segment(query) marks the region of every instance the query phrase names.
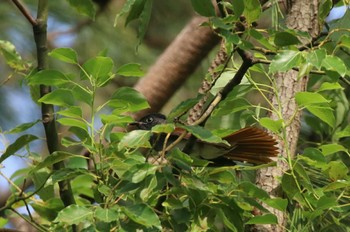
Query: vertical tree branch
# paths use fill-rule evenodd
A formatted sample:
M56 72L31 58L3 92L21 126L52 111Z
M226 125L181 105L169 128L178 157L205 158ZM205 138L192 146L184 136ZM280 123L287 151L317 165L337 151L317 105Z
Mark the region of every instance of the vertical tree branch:
M34 36L37 52L37 60L38 64L37 69L38 71L43 70L48 68L47 41L47 29L48 7L48 0L39 0L38 5L37 19L33 25L33 30ZM48 149L50 154L59 150L59 142L55 119L54 114L54 107L50 104L46 104L42 103L42 119L45 130L46 137ZM60 196L65 206L75 204L75 202L69 181L65 180L59 182L59 190ZM40 87L40 93L41 97L51 92L51 87L42 85ZM64 162L62 161L53 165L54 170L58 170L65 167Z
M298 79L298 71L291 70L285 73L278 73L275 78L277 90L277 94L273 95L271 99L274 108L279 109L285 122L290 122L285 132L285 141L279 141L280 155L286 159L279 159L277 162L277 166L258 170L257 177L257 184L263 189L269 193L272 197L281 195L279 178L290 168L286 160L291 160L295 155L298 138L300 130L300 121L301 115L299 111L296 115L293 113L297 111L298 107L295 101L295 94L301 91L305 91L308 80L307 76ZM307 32L314 38L319 34L318 13L318 0L305 1L303 0L287 0L287 6L291 7L287 10L288 14L286 19L286 23L289 28ZM257 225L252 229L255 231L284 231L288 220L288 215L281 211L266 206L269 210L271 212L277 216L278 221L277 225ZM275 112L270 113L270 118L276 120L280 119L278 114ZM306 43L308 41L302 41Z

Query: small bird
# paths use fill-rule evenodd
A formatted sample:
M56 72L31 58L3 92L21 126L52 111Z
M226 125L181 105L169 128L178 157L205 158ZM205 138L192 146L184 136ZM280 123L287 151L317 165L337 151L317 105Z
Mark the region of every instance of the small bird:
M247 162L253 164L264 164L273 161L271 158L276 157L278 153L278 149L275 145L277 144L276 140L266 132L256 127L246 127L235 132L221 139L225 140L230 144L218 143L210 143L202 141L198 139L195 142L190 155L207 160L220 163L220 166L227 164L230 165L230 161L234 161ZM166 118L163 114L156 113L145 116L138 121L129 124L135 126L139 129L144 130L151 130L153 126L166 123ZM162 149L165 138L165 134L158 139L152 138L150 143L158 143L153 145L157 151ZM171 135L170 142L174 141L181 133L186 130L177 127ZM180 150L186 145L186 140L190 137L189 133L183 140L182 145L180 142Z

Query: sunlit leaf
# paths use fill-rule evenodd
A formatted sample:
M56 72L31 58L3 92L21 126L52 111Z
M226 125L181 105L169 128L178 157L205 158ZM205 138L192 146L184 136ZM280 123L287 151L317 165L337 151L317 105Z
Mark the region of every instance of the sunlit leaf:
M260 119L259 122L262 126L270 130L275 133L279 133L279 132L283 125L283 121L282 119L278 120L274 120L270 118L266 117L264 117Z
M343 146L339 144L324 144L326 145L322 145L319 147L324 155L326 156L332 154L333 154L340 151L348 152L348 150Z
M50 56L57 59L67 63L76 64L78 63L78 57L76 51L71 48L57 48L53 50L49 53L49 57Z
M337 82L332 82L334 83L328 82L323 82L317 91L318 92L330 90L345 89Z
M118 109L122 112L132 112L141 110L149 107L149 105L143 95L142 95L134 89L129 87L122 87L117 90L113 95L111 99L108 104L108 105L114 109Z
M150 131L142 130L135 130L128 133L123 137L118 145L119 150L120 149L127 148L134 148L143 147L150 148L151 146L150 142L149 142L151 134L151 132Z
M123 76L127 76L139 77L144 76L145 72L141 69L141 65L139 64L134 63L130 63L122 66L117 69L116 73Z
M105 222L109 223L118 219L119 214L117 210L112 208L113 209L105 208L98 207L95 211L95 215L97 219L102 221Z
M70 205L65 208L58 213L58 215L54 221L54 222L58 223L61 222L65 223L69 225L78 224L85 221L92 221L93 213L92 209L88 208L84 206L74 205Z
M337 72L341 76L345 76L347 72L347 70L346 66L343 61L343 60L336 56L328 55L323 59L322 63L322 67L323 67L328 70Z
M71 90L65 89L57 89L45 95L38 100L38 102L44 103L46 104L50 104L58 106L64 106L68 107L74 105L74 100L73 95Z
M12 68L19 71L22 71L27 69L26 64L22 59L20 55L16 50L15 46L11 43L8 41L0 40L0 51L2 54L7 64L8 65Z
M63 125L73 127L77 127L82 129L86 131L88 131L88 129L86 123L81 120L74 118L68 118L64 117L66 118L61 118L57 119L58 122Z
M325 59L327 52L326 50L321 48L322 49L313 50L306 54L306 58L305 56L306 62L310 63L318 69L320 69L322 64L322 61Z
M306 106L315 104L328 103L331 101L329 100L328 100L321 95L322 94L311 92L297 92L295 96L296 102L297 102L299 106Z
M246 18L247 22L250 24L255 21L259 19L260 16L262 11L260 1L258 0L244 0L244 10L243 14Z
M68 117L78 118L82 118L82 108L79 106L72 106L64 110L58 111L57 114Z
M54 86L58 86L64 84L71 82L70 81L64 74L56 70L43 70L36 73L29 78L29 84L32 85L41 85Z
M328 107L316 106L310 106L312 105L308 106L305 108L311 112L309 113L311 113L320 119L324 122L328 124L329 126L333 128L335 125L335 120L334 111L332 108Z
M290 50L286 50L278 53L273 59L270 65L270 69L269 70L271 73L288 71L294 67L296 67L301 63L302 59L301 53L298 51Z

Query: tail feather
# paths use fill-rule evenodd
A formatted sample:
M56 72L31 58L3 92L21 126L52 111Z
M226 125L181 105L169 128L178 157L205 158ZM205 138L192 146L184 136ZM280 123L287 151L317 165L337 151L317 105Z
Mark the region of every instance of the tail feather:
M224 138L224 139L230 143L231 147L230 151L224 155L226 158L239 161L244 161L255 164L259 164L271 162L273 157L276 157L278 153L278 149L275 145L277 144L276 140L270 135L266 132L260 129L252 127L248 127L240 130Z

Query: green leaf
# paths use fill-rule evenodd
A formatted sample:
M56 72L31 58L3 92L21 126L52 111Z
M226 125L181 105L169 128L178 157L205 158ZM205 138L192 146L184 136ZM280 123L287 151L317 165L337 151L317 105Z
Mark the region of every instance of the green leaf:
M282 119L278 120L274 120L270 118L266 117L259 119L259 122L262 126L275 133L279 133L281 128L282 128L283 124L283 120Z
M256 216L247 221L246 224L277 224L278 222L277 217L273 214L264 214L266 215Z
M128 4L130 6L129 9L129 13L127 17L125 22L125 26L126 26L132 21L139 18L141 14L144 9L145 4L147 0L136 0L134 1L128 1L126 4ZM129 4L129 2L131 3L132 2L132 4Z
M38 120L34 122L24 123L19 125L7 132L5 132L11 134L18 133L22 132L34 126L35 125L39 122L41 122L41 120Z
M104 208L98 207L95 211L95 216L98 220L109 223L118 219L119 214L117 210L113 209Z
M329 83L331 82L323 82L317 91L318 92L330 90L336 90L340 89L343 90L344 88L337 82Z
M332 161L327 165L329 165L329 169L327 171L328 174L330 179L334 180L333 181L345 179L346 178L349 171L348 167L341 161Z
M140 194L140 198L145 202L151 198L152 198L154 194L156 194L158 195L159 193L156 188L157 188L158 184L158 183L156 175L150 175L146 180L146 187L141 190Z
M268 194L268 193L261 189L257 187L257 186L250 182L246 181L240 183L237 187L246 194L250 196L250 197L257 198L263 200L261 199L266 199L270 198Z
M77 205L70 205L65 208L58 213L58 215L54 221L54 222L59 223L64 223L69 225L78 224L82 222L92 221L93 217L93 210L86 207Z
M202 141L210 143L220 143L224 144L229 145L228 142L227 142L218 136L215 135L210 131L200 126L193 126L179 125L179 127L184 129L186 130Z
M52 175L52 183L54 184L63 180L69 180L81 175L91 175L91 174L87 169L79 168L65 168L63 169L55 170Z
M175 129L175 125L171 123L166 123L168 124L164 124L154 125L156 126L152 127L152 130L150 130L154 133L170 133L174 131Z
M292 33L286 32L277 32L275 35L274 42L276 45L281 47L284 46L288 46L301 43L300 42L299 39L294 35Z
M89 79L91 79L91 78L96 81L96 86L100 87L105 85L108 81L112 79L114 76L112 72L114 67L114 64L112 59L108 57L107 57L98 56L91 59L90 59L83 64L83 68L85 72L83 72L83 76L87 74Z
M150 131L142 130L135 130L128 133L123 137L118 145L118 149L131 148L136 148L141 147L150 148L152 147L149 141L150 139L151 133Z
M88 132L88 129L86 123L78 119L72 118L61 118L57 119L58 122L63 125L73 127L77 127L82 129Z
M57 48L53 50L48 54L48 55L52 57L67 63L76 64L78 64L78 57L76 51L71 48Z
M130 64L126 64L118 68L119 69L115 72L118 74L123 76L127 76L140 77L145 75L144 71L142 71L141 66L140 64L132 63L128 63Z
M29 85L40 85L55 86L59 86L63 84L69 83L70 81L64 74L58 71L54 70L43 70L36 73L29 78Z
M30 172L30 173L34 173L43 168L50 166L54 164L72 157L77 157L86 158L86 157L78 155L73 154L68 152L60 151L56 151L58 152L54 152L46 157L43 161L37 164Z
M297 94L296 92L295 98L297 103L300 107L307 106L315 104L329 103L331 101L326 99L321 95L322 94L311 92L298 92Z
M346 34L345 34L341 36L339 42L338 46L340 46L345 47L349 49L350 47L350 36Z
M278 72L282 72L287 71L293 68L294 67L296 67L301 63L302 59L301 53L299 51L289 50L284 50L286 51L282 51L275 56L271 62L269 72L273 73Z
M11 43L8 41L0 40L0 51L2 54L7 64L10 67L14 69L19 71L23 71L27 69L25 62L22 59L20 55L16 50L15 46Z
M348 150L343 146L339 144L325 144L327 145L322 145L319 147L321 150L323 154L323 155L327 156L328 155L333 154L340 151L348 152Z
M122 87L117 90L113 95L108 105L113 108L121 111L122 112L133 112L141 110L149 107L149 105L143 95L142 95L134 89L129 87Z
M337 132L336 135L338 138L350 137L350 125L349 125L342 130Z
M183 115L185 113L197 103L202 96L198 96L197 98L191 98L186 100L182 102L174 108L172 110L168 115L167 119L172 119L180 115Z
M222 116L234 113L241 111L247 111L253 106L244 98L239 98L235 99L232 100L228 99L227 99L220 103L218 107L213 111L213 116L218 117L218 116Z
M68 107L74 105L74 99L72 93L72 91L67 89L57 89L52 92L45 95L38 100L38 102L42 103L55 105L58 106L63 106Z
M324 192L333 192L334 190L341 189L345 189L350 187L350 181L338 180L336 182L332 182L324 187Z
M151 18L152 12L152 6L153 0L146 0L143 10L139 18L140 19L140 23L138 29L138 31L139 45L141 42L144 38L147 31L148 26Z
M329 197L325 195L323 196L318 200L317 205L317 210L329 210L333 207L338 205L337 200L335 197Z
M65 110L57 111L57 114L62 115L68 117L76 118L81 119L82 117L82 108L79 106L72 106L70 107Z
M308 106L305 108L311 112L309 113L311 113L320 119L324 122L328 124L330 127L334 128L335 124L335 118L333 109L329 107L315 106Z
M236 0L231 2L235 18L237 19L243 14L244 10L244 0Z
M192 6L196 12L203 16L208 17L216 16L215 10L214 8L211 0L191 0Z
M306 60L306 61L314 66L318 69L320 69L322 64L322 62L325 58L327 54L327 51L325 49L321 48L321 49L312 50L309 54L308 52L305 58Z
M124 4L121 10L119 11L121 12L117 14L115 18L114 25L115 26L117 25L119 17L129 12L130 12L131 9L137 0L127 0Z
M180 149L176 148L172 150L168 156L169 160L175 162L178 167L183 170L191 171L191 168L193 161L192 157L181 151Z
M288 205L288 201L287 199L277 198L271 198L267 199L264 199L263 202L272 207L281 211L285 211Z
M346 65L344 64L343 60L342 60L338 57L330 55L328 55L323 59L322 63L322 67L329 71L333 71L337 72L340 76L344 77L346 75L347 71Z
M62 200L57 198L50 198L50 199L43 201L38 201L31 203L31 205L35 211L40 217L45 219L49 221L53 221L57 216L58 212L64 208L64 206Z
M38 139L39 138L35 136L30 134L25 134L27 135L23 135L16 139L16 141L8 146L6 149L6 150L0 157L0 163L1 163L10 156L12 155L20 149L22 148L31 142Z
M284 192L288 195L288 197L292 199L295 195L296 194L299 192L298 187L296 183L294 178L292 177L290 173L284 173L282 177L282 188Z
M323 24L327 16L329 15L330 11L333 7L333 1L331 0L325 0L318 3L320 4L319 9L319 13L318 15L319 19L319 23Z
M300 158L304 160L310 165L317 167L321 167L325 166L326 162L326 160L324 156L321 151L315 148L306 148L301 156L299 156Z
M245 8L243 14L245 16L248 23L249 24L250 24L255 21L259 19L260 16L262 11L261 7L260 2L259 0L244 0L244 4Z
M156 171L158 168L158 166L152 165L148 163L144 163L140 164L134 165L125 172L122 177L123 179L128 180L132 183L139 183L144 180L147 176L152 175L154 175Z
M76 11L83 15L85 15L91 18L92 19L94 19L95 15L95 11L94 6L92 2L92 0L67 0L72 7L75 8Z
M122 207L122 211L132 220L137 223L142 225L148 228L151 227L155 227L159 229L160 229L160 221L157 215L150 207L145 204L135 204L128 206Z
M74 99L81 101L89 105L90 107L92 104L92 95L93 95L92 91L90 91L82 86L78 85L76 85L71 89L74 97Z

